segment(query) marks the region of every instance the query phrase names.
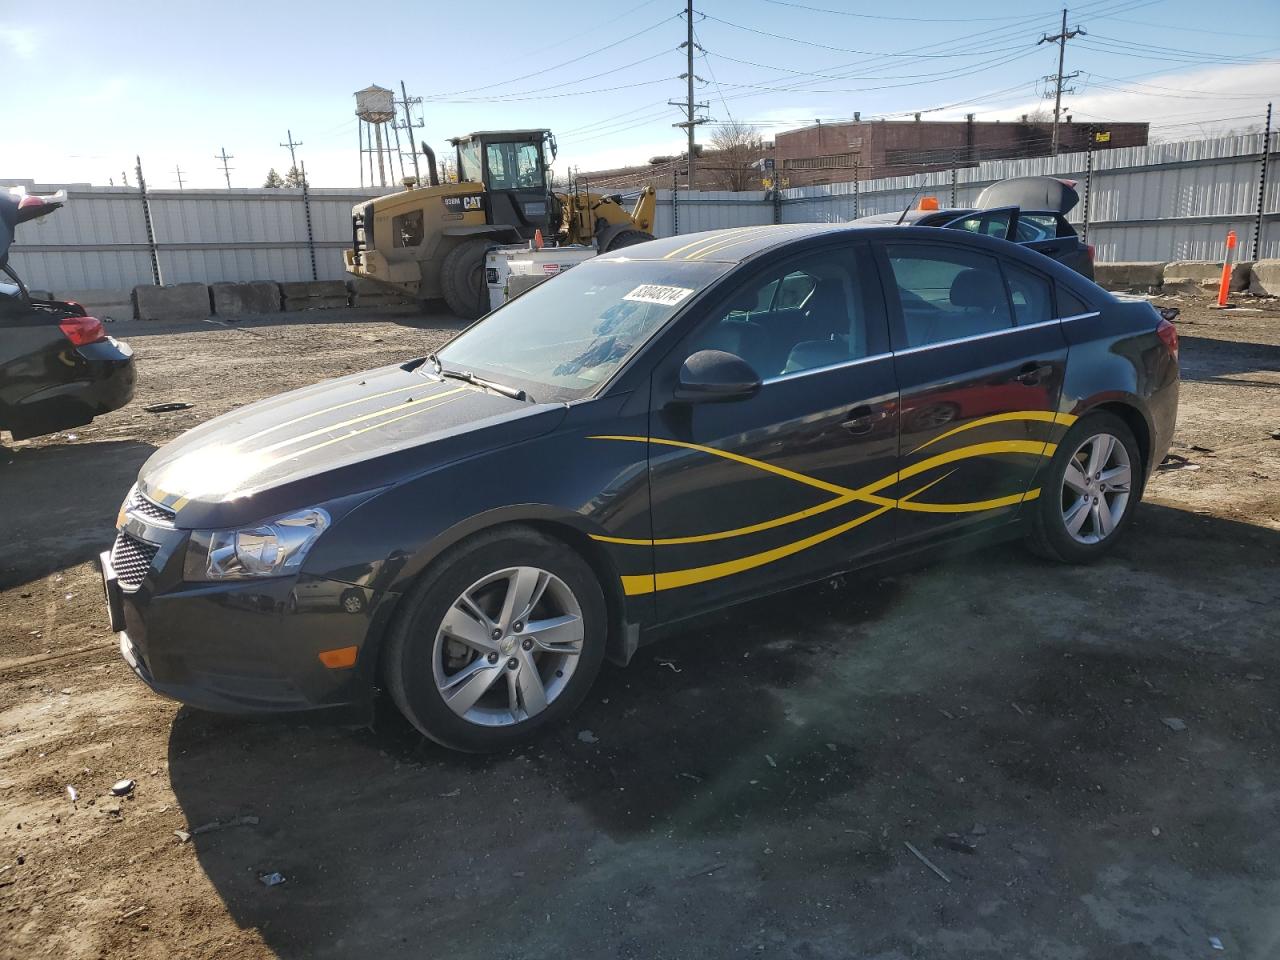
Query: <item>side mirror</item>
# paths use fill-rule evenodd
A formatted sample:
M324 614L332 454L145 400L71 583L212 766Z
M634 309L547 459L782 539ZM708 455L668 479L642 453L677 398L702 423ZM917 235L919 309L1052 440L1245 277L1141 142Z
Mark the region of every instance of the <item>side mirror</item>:
M678 402L693 403L721 402L749 398L757 393L761 386L760 376L746 361L734 354L718 350L701 350L687 358L680 369L678 383L673 397Z

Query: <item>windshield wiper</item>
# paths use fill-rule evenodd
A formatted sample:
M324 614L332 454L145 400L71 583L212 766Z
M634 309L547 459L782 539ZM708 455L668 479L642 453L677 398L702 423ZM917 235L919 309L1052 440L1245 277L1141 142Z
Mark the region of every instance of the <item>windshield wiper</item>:
M533 402L526 391L479 377L469 371L461 371L445 369L436 358L437 373L441 376L460 380L487 389L516 400ZM435 359L433 354L431 359Z

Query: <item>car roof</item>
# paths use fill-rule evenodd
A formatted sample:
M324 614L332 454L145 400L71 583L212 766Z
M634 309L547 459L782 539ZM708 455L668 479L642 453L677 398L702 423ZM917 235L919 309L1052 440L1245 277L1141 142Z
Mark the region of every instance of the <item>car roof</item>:
M731 263L740 263L758 254L802 240L845 232L858 231L866 227L855 222L841 223L811 223L751 226L699 232L658 239L603 255L597 259L661 260Z
M1023 245L966 231L952 230L922 230L908 223L898 224L869 223L864 220L839 223L812 223L754 226L708 231L658 239L630 246L596 257L593 262L685 262L739 265L758 256L791 248L803 248L808 241L845 235L890 242L935 243L964 246L1011 258L1060 279L1085 280L1079 274L1055 260L1029 250Z

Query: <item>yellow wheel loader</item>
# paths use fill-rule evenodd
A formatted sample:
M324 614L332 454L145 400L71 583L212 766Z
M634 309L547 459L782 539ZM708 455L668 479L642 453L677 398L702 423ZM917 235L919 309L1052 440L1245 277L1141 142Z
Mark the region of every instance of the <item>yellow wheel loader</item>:
M628 213L619 197L576 191L557 193L549 189L547 151L555 156L555 139L547 129L474 133L449 140L456 150L457 183L440 183L433 152L424 142L429 184L380 197L352 207L353 244L344 254L347 271L425 300L442 297L453 312L470 320L489 312L484 257L491 246L531 240L539 230L546 241L561 244L594 244L601 253L653 239L656 193L647 186Z

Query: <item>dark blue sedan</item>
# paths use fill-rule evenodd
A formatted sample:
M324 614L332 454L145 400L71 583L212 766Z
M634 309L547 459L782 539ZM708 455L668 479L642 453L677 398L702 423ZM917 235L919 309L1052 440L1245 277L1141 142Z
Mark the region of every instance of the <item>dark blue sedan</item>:
M200 426L152 455L124 503L116 545L102 559L113 628L129 665L158 692L217 710L289 710L370 704L382 689L424 734L450 747L475 751L505 748L566 715L585 697L605 657L623 663L660 629L701 613L897 556L1008 534L1058 562L1092 562L1122 537L1149 477L1171 442L1178 399L1177 332L1146 303L1119 301L1074 271L1012 243L956 230L812 224L726 230L652 241L589 261L517 298L464 331L435 355L339 379L246 406Z

